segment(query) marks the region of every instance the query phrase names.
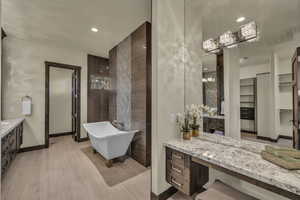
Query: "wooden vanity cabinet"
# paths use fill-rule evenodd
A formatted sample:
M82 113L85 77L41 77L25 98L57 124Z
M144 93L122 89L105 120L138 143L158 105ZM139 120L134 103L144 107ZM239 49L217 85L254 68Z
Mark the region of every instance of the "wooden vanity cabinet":
M192 162L191 156L185 154L169 148L166 148L166 181L177 189L184 193L188 195L192 195L196 192L201 190L204 184L208 183L208 174L209 172L207 167Z
M5 136L2 138L1 143L1 173L2 177L3 177L5 173L6 173L17 154L22 143L23 123L21 123L15 128Z

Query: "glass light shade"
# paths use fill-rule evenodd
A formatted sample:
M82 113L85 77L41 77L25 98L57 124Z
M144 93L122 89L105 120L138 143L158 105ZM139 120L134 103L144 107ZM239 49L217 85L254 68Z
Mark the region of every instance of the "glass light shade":
M203 42L203 49L207 51L211 51L215 50L219 48L217 43L216 40L212 39L209 39Z
M211 77L210 77L206 80L209 82L213 82L213 78Z
M222 34L219 38L220 45L221 44L225 46L230 46L236 43L237 42L237 38L236 37L231 31L227 31L226 33Z
M257 26L255 22L253 22L255 21L251 22L242 26L240 30L242 38L245 40L253 39L257 37Z
M105 90L110 90L111 88L111 82L110 78L106 77L91 75L90 83L90 87L91 89L100 90L104 89Z

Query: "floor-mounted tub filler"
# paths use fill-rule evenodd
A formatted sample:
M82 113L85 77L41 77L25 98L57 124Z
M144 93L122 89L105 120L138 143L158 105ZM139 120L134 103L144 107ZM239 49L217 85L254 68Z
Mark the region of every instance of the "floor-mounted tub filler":
M114 127L110 122L107 121L105 122L87 123L83 125L89 136L93 149L102 155L106 160L106 166L111 168L112 164L112 160L116 158L119 158L125 155L134 136L136 132L139 132L137 130L131 131L122 131Z

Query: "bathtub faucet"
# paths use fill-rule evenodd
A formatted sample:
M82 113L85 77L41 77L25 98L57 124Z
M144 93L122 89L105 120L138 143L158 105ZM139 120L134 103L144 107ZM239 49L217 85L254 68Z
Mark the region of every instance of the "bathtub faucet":
M116 120L115 120L111 123L119 129L124 130L125 128L125 124L123 122L119 122Z

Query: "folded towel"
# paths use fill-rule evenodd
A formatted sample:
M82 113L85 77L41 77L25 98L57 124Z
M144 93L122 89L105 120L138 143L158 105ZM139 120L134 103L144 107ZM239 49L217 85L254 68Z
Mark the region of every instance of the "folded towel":
M286 156L300 159L300 151L296 150L297 149L287 148L282 148L270 146L266 146L265 149L268 152L277 156L281 156L285 157Z
M291 157L285 156L277 156L273 154L266 151L262 151L261 154L263 159L264 159L286 169L291 170L299 170L300 168L300 159L296 159Z

